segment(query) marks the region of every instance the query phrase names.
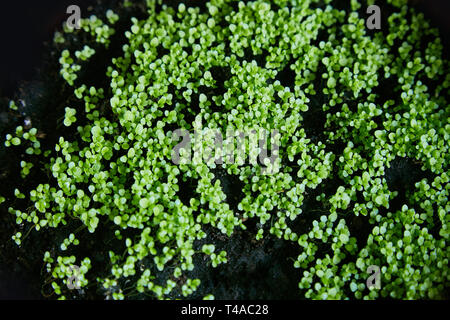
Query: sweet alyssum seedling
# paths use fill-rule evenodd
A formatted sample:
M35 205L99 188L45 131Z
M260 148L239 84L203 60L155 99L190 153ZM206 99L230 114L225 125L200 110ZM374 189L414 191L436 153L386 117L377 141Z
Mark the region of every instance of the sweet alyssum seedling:
M348 8L334 7L334 1L265 1L210 0L203 10L183 5L172 7L155 0L148 0L146 15L139 19L133 17L120 45L122 51L107 64L104 87L91 86L89 79L83 79L83 66L103 50L109 50L116 23L126 23L119 14L109 11L104 19L94 16L81 22L82 30L66 29L54 37L60 52L61 76L73 90L73 105L66 106L63 123L76 134L61 136L55 146L41 156L46 165L38 167L32 158L41 154L37 130L20 128L6 136L5 146L26 154L20 165L24 178L33 170L44 170L52 180L38 185L26 195L17 186L14 199L0 198L19 224L26 222L42 233L52 228L67 233L44 256L54 292L62 299L68 295L65 285L72 274L70 266L81 260L80 286L94 286L114 299L124 299L139 294L161 299L189 297L203 284L191 276L197 254L210 258L212 268L233 262L232 257L206 238L205 225L210 225L214 231L230 237L237 228L246 229L249 219L256 220L258 227L254 238L278 237L298 246L298 255L292 258L293 268L300 268L299 289L307 299L375 299L381 297L418 299L443 297L450 275L448 271L448 173L450 132L448 98L450 85L449 64L442 56L442 46L437 33L419 13L407 6L405 0L390 0L392 11L382 32L368 33L361 10L374 1L352 0ZM280 171L265 176L263 168L240 161L209 166L202 162L174 164L171 160L174 145L173 128L225 130L230 127L238 132L255 126L280 133ZM388 186L386 174L395 158L411 158L434 178L422 178L404 195ZM123 248L105 244L106 264L94 267L81 250L86 239L79 236L80 226L95 236L100 226L110 229ZM234 209L216 176L218 168L240 180L243 185L242 196ZM379 265L382 276L380 289L370 290L365 285L369 265ZM75 50L66 45L65 37L71 34L85 34L86 43L79 43ZM187 201L180 198L182 181L192 181L193 197ZM361 242L354 227L355 218L364 223L369 233ZM20 246L23 235L18 231L12 238ZM16 199L28 204L22 210L16 209ZM66 230L69 222L81 225L75 230ZM307 224L301 228L295 226L299 219ZM305 209L314 200L314 210ZM319 130L314 123L323 123ZM17 109L12 102L11 112Z

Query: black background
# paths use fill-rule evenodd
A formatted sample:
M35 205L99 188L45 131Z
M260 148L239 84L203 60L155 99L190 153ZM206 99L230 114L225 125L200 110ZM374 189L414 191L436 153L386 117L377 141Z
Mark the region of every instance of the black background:
M86 11L88 6L96 3L92 0L17 0L9 1L2 0L0 3L0 37L2 45L0 52L0 96L12 96L17 89L21 81L32 80L36 68L40 65L44 50L44 42L48 42L52 41L54 31L61 28L62 24L69 16L66 12L67 7L73 4L80 6L82 14Z

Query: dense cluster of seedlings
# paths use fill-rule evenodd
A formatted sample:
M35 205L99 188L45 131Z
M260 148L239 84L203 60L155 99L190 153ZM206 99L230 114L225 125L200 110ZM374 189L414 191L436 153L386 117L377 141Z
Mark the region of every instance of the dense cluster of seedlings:
M1 198L19 224L26 222L42 233L81 221L81 227L68 232L44 257L54 291L61 299L68 296L66 284L77 264L81 287L98 286L115 299L122 299L136 292L156 298L188 297L201 285L200 280L186 277L194 268L194 255L209 255L212 268L227 262L227 252L217 250L213 243L206 243L197 251L193 243L206 237L204 225L230 237L237 228L246 229L248 221L256 219L258 228L254 238L276 237L298 244L298 256L293 259L293 268L301 268L299 288L305 297L314 299L377 298L441 298L448 286L449 189L448 154L450 128L448 99L450 83L449 63L442 58L442 46L437 33L423 17L400 0L388 1L391 13L381 31L368 31L365 26L365 8L375 1L351 0L345 11L329 0L259 0L255 1L211 0L202 9L181 3L174 6L165 5L157 0L147 0L147 18L133 18L131 28L125 32L122 55L113 58L107 70L108 86L100 87L79 83L84 64L95 57L97 49L107 50L120 16L109 10L103 20L94 16L81 22L81 30L66 29L55 35L55 42L60 51L61 76L73 90L73 95L80 103L66 106L63 124L74 129L74 134L60 137L53 150L41 150L36 128L18 128L6 137L5 145L17 153L22 147L29 156L39 156L47 163L40 168L26 161L20 163L24 179L32 169L48 171L49 182L37 185L28 195L16 189L15 196L28 203L26 211L12 207L13 199ZM264 174L261 166L232 164L212 165L197 163L176 165L170 160L176 142L172 135L174 128L201 130L201 126L211 129L245 131L256 126L280 133L280 169L276 174ZM77 251L84 241L77 234L84 227L94 234L101 224L114 228L114 240L124 244L118 252L112 245L102 267L91 265L91 259ZM429 174L403 195L389 187L386 176L393 160L410 158ZM242 197L234 210L214 173L216 166L242 181ZM63 45L71 33L85 33L92 38L88 44L79 43L79 50L72 52ZM381 289L366 288L367 268L372 265L381 267ZM351 226L356 217L368 225L369 232L362 242L357 239L358 230ZM193 197L183 202L180 197L180 183L187 180L192 181ZM316 212L304 212L304 200L313 193ZM101 276L90 276L90 269L109 268ZM299 227L296 221L306 215L308 225ZM20 246L23 235L19 231L12 238ZM294 74L290 85L281 74Z

